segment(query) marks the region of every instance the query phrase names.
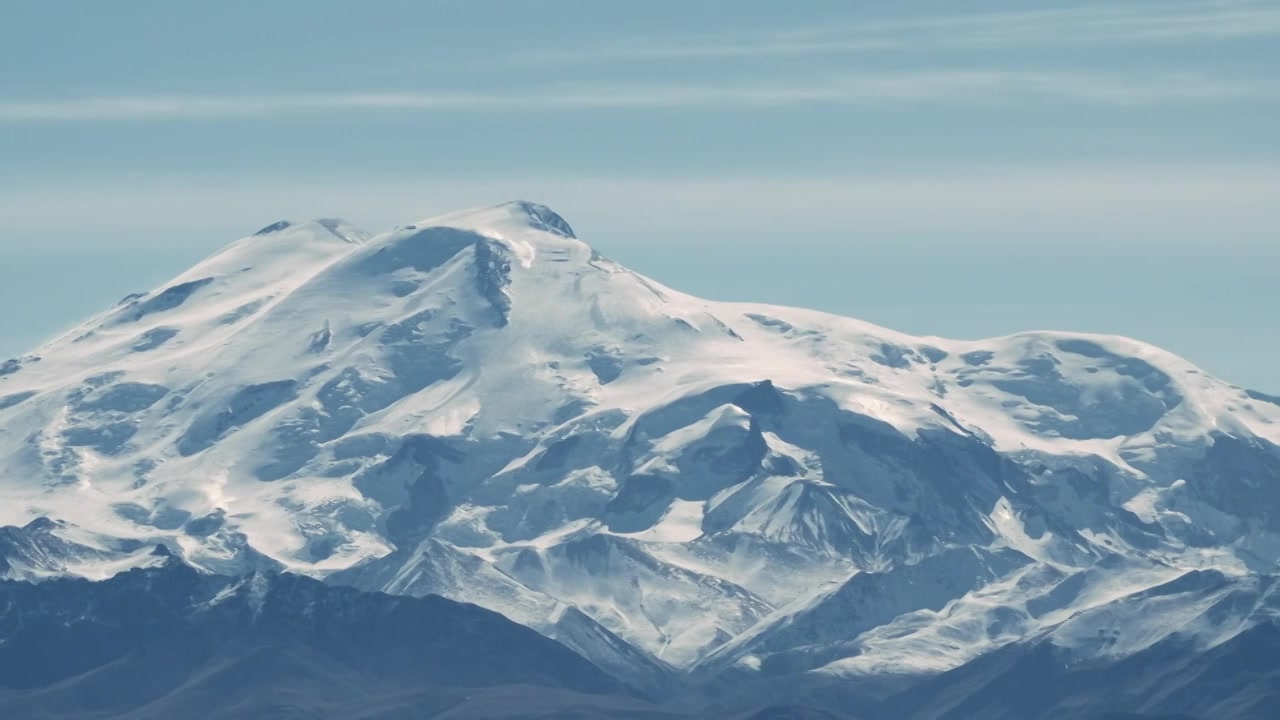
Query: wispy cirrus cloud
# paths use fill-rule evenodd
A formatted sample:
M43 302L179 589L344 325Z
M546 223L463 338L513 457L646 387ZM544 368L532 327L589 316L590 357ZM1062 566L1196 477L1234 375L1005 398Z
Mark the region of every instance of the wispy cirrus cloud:
M693 84L546 85L461 93L426 91L373 93L361 92L287 94L205 95L200 94L70 98L47 100L0 99L0 123L102 121L131 121L268 117L316 112L451 112L496 109L539 111L574 109L644 108L761 107L812 104L850 105L896 103L961 102L997 103L1046 98L1117 105L1131 105L1211 99L1275 97L1280 89L1261 78L1219 77L1196 73L1125 74L986 69L836 74L799 80L783 77L752 81Z
M711 34L618 38L555 48L521 49L458 62L532 71L506 78L510 85L456 90L414 88L381 92L359 91L151 94L112 94L54 98L0 97L0 123L138 121L299 116L309 113L435 113L497 110L538 111L645 108L758 107L816 104L861 105L896 103L1012 103L1047 99L1107 105L1135 105L1280 96L1280 84L1260 66L1236 63L1231 71L1213 70L1180 71L1164 60L1139 71L1111 63L1105 67L1037 63L1039 50L1087 45L1121 46L1188 41L1231 41L1280 35L1280 4L1251 0L1149 1L1005 12L918 16L818 27L781 26L764 30L728 30ZM912 69L833 69L851 63L830 63L822 75L818 56L891 51L911 60ZM709 72L647 72L648 77L670 80L636 81L634 73L610 73L612 63L670 62L667 68L682 68L701 59ZM937 52L993 49L1018 48L1009 66L992 66L991 55L958 53L940 59ZM579 65L587 72L549 73L542 65ZM547 76L582 77L578 84L546 81ZM737 59L759 59L749 76ZM1182 61L1204 67L1192 56Z
M1248 1L1187 2L1113 3L1022 11L930 16L816 27L781 27L760 31L728 31L723 33L676 36L616 38L605 44L585 44L574 47L517 52L502 59L524 63L571 64L579 63L710 60L776 56L812 56L868 53L1009 48L1065 48L1085 46L1221 41L1280 36L1280 5Z
M15 253L96 247L147 249L197 242L197 236L219 244L279 219L343 216L373 232L455 209L523 198L551 204L585 234L602 240L643 228L660 243L721 242L741 246L775 239L780 230L812 246L877 237L897 244L913 238L930 248L957 241L992 247L1064 243L1072 247L1275 249L1274 230L1280 227L1280 166L1104 164L1054 167L962 169L924 173L849 173L814 175L581 175L528 172L496 174L321 178L295 175L87 178L77 182L35 182L25 178L0 185L0 212L10 236L40 238L42 243L1 248Z

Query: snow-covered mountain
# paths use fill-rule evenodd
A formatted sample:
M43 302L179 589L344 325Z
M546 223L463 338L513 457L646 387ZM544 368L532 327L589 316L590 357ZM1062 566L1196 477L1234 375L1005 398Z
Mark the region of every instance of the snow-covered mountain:
M806 309L701 301L620 267L575 237L567 222L544 206L518 202L426 220L372 237L338 220L275 224L238 241L154 292L132 296L63 337L0 366L0 526L0 572L9 577L104 576L152 561L159 542L197 567L226 574L280 568L390 594L436 594L480 604L560 640L605 668L656 692L677 682L673 667L715 690L753 677L802 674L809 678L921 677L951 671L1000 647L1042 638L1083 658L1126 658L1173 637L1214 648L1273 616L1266 601L1206 615L1223 592L1183 578L1220 578L1224 588L1248 584L1280 563L1280 400L1228 384L1155 347L1118 337L1036 332L977 342L917 337ZM1174 604L1133 600L1180 582L1192 584Z

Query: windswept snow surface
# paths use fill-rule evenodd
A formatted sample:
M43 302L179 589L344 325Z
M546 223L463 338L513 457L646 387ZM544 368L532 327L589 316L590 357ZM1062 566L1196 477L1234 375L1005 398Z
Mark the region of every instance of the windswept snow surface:
M748 673L936 673L1003 645L1043 634L1084 654L1133 653L1177 632L1220 643L1250 625L1250 611L1205 620L1203 607L1227 591L1212 583L1188 587L1147 622L1130 599L1194 572L1212 571L1228 585L1277 568L1280 543L1280 405L1214 378L1167 352L1126 338L1041 332L977 341L919 338L817 311L696 299L631 272L576 239L567 222L542 205L518 202L426 220L372 236L336 220L273 225L235 243L153 292L132 296L58 340L0 366L0 572L10 577L99 576L142 562L140 549L161 542L199 568L226 573L278 568L399 594L435 593L480 604L559 638L608 668L631 663L661 686L665 662L710 677Z

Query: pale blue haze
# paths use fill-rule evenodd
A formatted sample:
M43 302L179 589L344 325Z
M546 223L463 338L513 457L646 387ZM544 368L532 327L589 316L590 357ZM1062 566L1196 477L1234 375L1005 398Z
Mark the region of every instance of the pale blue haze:
M154 286L231 240L282 217L341 216L372 231L453 209L523 197L550 204L604 253L673 287L704 296L810 306L916 333L974 337L1045 328L1128 334L1165 347L1238 384L1280 392L1280 282L1280 6L1273 2L1146 2L1117 3L581 2L433 2L7 3L0 24L0 330L0 357L19 354L129 292Z

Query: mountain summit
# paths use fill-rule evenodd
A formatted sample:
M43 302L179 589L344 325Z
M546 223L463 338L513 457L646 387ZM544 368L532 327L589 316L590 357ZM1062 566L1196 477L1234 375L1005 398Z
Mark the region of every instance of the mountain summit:
M96 578L154 562L157 542L200 569L223 573L282 569L397 595L439 594L480 604L561 640L607 669L622 669L650 689L670 686L674 667L713 686L738 676L909 677L947 672L999 648L1037 638L1080 659L1131 656L1172 636L1212 648L1268 618L1270 591L1255 580L1280 562L1280 405L1207 375L1179 357L1125 338L1041 332L977 341L920 338L816 311L695 299L629 271L577 239L568 222L543 205L516 202L422 221L372 236L339 220L274 224L229 246L159 289L129 298L61 338L0 366L0 526L0 572L14 579L74 575ZM1160 622L1149 621L1132 599L1158 595ZM1228 596L1254 599L1220 612L1214 603Z

